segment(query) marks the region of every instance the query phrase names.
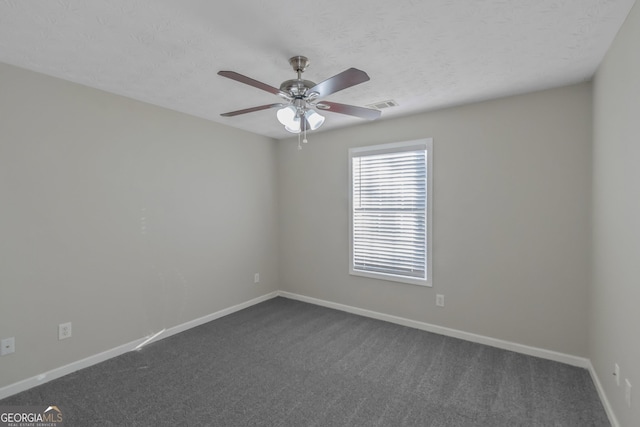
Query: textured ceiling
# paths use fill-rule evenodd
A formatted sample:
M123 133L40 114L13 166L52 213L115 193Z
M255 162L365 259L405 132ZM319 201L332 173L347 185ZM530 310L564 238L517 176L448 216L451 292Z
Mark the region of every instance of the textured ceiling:
M362 68L372 80L332 95L326 100L362 106L391 98L400 106L383 110L382 119L459 104L590 80L635 0L329 0L319 1L257 0L226 2L203 0L0 0L0 61L275 138L291 137L275 119L275 109L229 118L220 117L220 113L280 101L279 97L216 75L218 70L232 70L273 86L296 76L288 63L289 56L306 55L312 62L304 77L317 83L350 67ZM322 130L360 123L361 119L328 112Z

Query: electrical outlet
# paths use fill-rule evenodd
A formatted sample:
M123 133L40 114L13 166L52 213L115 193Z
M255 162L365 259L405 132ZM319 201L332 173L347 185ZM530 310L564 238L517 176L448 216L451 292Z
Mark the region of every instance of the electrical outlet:
M256 283L256 284L260 282L260 280L259 273L255 273L254 276L254 283Z
M72 336L72 322L69 322L65 323L59 324L58 336L59 340L61 340L69 338Z
M625 400L627 404L628 407L631 407L631 392L632 386L628 379L625 379L626 386L625 391Z
M620 369L618 364L616 362L614 365L614 371L613 375L614 375L617 386L620 386Z
M9 337L11 338L6 338L1 340L0 343L0 355L2 356L10 354L15 352L15 337Z
M444 307L444 295L440 294L437 294L436 297L436 305L440 307Z

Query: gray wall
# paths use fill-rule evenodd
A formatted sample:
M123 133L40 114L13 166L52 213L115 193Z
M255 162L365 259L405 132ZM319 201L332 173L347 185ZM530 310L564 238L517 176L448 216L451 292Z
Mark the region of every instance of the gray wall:
M621 425L626 426L638 425L640 416L640 165L640 4L635 4L594 78L593 225L593 284L591 292L589 355L604 389ZM628 378L633 386L632 408L628 408L624 399L624 378ZM619 363L623 385L617 387L612 375L614 363Z
M5 65L0 64L0 338L15 336L17 353L0 358L0 387L231 306L278 289L275 150L274 140ZM73 321L73 338L58 342L57 323ZM261 273L261 284L253 285L253 272Z
M588 284L590 279L591 109L591 87L588 83L470 105L312 135L302 151L296 149L297 139L279 143L280 239L280 273L282 289L312 297L577 356L587 356L587 334ZM348 275L348 201L347 150L351 147L423 138L434 137L434 288L428 288ZM435 307L435 293L445 294L446 308Z

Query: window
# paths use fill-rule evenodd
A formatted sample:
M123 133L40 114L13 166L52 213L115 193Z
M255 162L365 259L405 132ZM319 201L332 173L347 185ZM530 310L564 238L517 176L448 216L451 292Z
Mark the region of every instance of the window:
M421 140L354 148L349 150L350 201L350 274L399 282L432 286L431 252L432 139Z

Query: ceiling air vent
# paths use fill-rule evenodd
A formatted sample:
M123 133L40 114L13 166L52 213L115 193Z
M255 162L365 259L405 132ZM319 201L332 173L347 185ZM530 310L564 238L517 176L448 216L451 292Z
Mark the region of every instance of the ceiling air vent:
M367 105L366 104L367 107L380 110L392 107L397 107L398 105L397 101L391 100L385 100L387 101L382 101L375 103Z

